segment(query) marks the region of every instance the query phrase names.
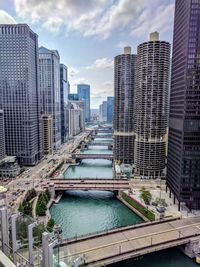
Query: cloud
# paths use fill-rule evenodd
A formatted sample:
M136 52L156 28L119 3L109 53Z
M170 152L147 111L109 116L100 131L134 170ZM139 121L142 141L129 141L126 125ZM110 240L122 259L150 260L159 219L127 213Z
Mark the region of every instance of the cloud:
M129 42L124 42L120 41L116 46L116 47L121 49L127 46L129 46L131 45L127 43Z
M96 1L92 0L87 0L87 4L82 0L61 0L57 1L53 0L14 0L16 12L18 16L31 22L40 22L41 26L52 32L57 32L64 28L66 32L76 30L80 32L84 35L88 35L89 29L94 27L93 23L97 17L101 16L104 9L113 0L100 0Z
M15 24L17 23L14 18L5 11L0 9L0 24Z
M79 69L73 67L69 67L68 69L69 75L70 77L74 77L75 76L80 72Z
M98 36L105 39L111 35L114 31L127 29L134 34L142 34L141 30L145 28L146 31L150 25L149 29L152 29L154 25L158 24L159 29L167 30L169 22L172 22L172 13L168 18L167 15L173 10L173 5L169 6L173 1L173 0L113 0L97 0L99 1L89 0L85 1L81 0L61 0L57 1L53 0L14 0L17 15L27 21L34 23L39 23L48 30L52 32L63 32L68 33L72 31L79 31L84 37L89 36ZM145 17L147 22L145 24Z
M93 90L91 90L91 96L94 98L99 98L97 97L106 98L108 96L112 96L114 93L114 82L112 81L107 81L100 84L96 85L93 86Z
M70 82L70 88L71 92L76 92L77 90L77 85L80 84L91 84L89 83L88 82L85 77L80 77L76 79L72 79L68 82Z
M113 68L114 63L113 60L114 59L109 59L105 57L104 58L100 58L95 60L95 62L91 65L87 66L86 69L91 70L98 69L98 70L100 69Z
M169 5L161 4L163 5L159 5L156 9L152 8L144 9L142 13L140 15L136 24L133 28L132 31L132 35L135 36L139 37L143 36L143 35L153 31L159 31L160 33L164 33L171 29L173 24L174 4L167 4Z

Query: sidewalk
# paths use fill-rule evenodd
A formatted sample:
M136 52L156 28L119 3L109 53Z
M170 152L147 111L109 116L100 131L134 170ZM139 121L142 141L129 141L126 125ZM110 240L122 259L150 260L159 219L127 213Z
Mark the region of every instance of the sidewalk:
M165 211L166 216L180 217L183 218L191 217L200 216L200 210L194 210L190 212L189 212L188 208L183 205L181 205L181 209L182 210L178 211L178 205L177 200L175 204L173 202L173 195L170 199L169 194L169 192L166 193L166 192L162 185L161 191L160 188L156 188L158 189L146 187L150 192L152 196L152 202L156 200L156 198L160 199L158 198L164 199L168 206L166 208L166 213ZM143 185L139 188L133 187L133 184L132 186L132 195L136 198L141 202L144 203L144 201L140 199L140 190ZM156 211L156 207L152 205L148 205L149 209Z

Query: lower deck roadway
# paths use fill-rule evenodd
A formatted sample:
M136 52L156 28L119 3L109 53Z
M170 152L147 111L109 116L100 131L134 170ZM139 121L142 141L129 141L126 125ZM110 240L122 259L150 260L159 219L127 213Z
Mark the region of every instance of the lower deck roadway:
M129 258L150 253L154 251L176 246L187 243L193 238L200 238L200 216L195 218L190 218L173 221L161 222L163 223L144 226L133 229L124 230L113 233L102 233L102 235L75 241L67 242L62 246L60 248L60 257L65 263L70 262L77 258L81 255L85 255L85 266L101 266L104 264L109 264Z

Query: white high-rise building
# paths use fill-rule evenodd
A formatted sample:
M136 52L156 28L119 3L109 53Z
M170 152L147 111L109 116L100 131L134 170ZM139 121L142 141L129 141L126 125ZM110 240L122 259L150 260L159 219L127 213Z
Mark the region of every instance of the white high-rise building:
M52 143L54 149L58 149L61 144L61 117L60 94L60 57L58 51L54 50L50 50L44 47L39 47L39 70L40 76L39 80L40 88L41 112L43 114L52 116L52 122L53 120L52 127L53 125L52 134L53 139Z
M85 124L84 107L84 101L69 101L68 108L69 106L69 138L71 138L76 135L78 134L85 129Z

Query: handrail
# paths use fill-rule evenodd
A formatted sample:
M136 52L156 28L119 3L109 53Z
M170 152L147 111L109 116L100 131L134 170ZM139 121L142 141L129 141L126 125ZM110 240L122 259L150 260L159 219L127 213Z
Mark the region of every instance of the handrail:
M0 262L3 266L8 267L16 267L16 265L3 253L0 249Z
M122 226L108 230L102 231L94 231L96 232L80 235L79 236L75 235L74 237L63 239L63 242L68 243L74 242L77 241L81 241L82 239L95 238L101 235L107 235L113 233L117 233L123 231L134 229L138 229L143 227L160 224L177 220L181 219L179 218L166 218L168 219L161 220L149 221L151 222L137 223L137 222L133 225L126 226Z

